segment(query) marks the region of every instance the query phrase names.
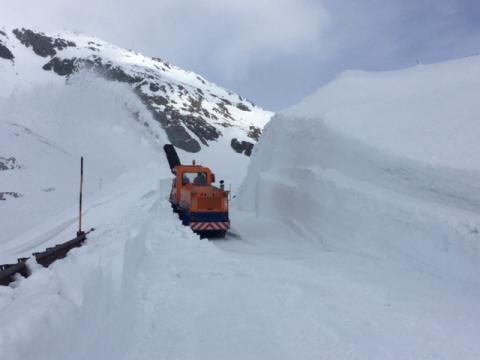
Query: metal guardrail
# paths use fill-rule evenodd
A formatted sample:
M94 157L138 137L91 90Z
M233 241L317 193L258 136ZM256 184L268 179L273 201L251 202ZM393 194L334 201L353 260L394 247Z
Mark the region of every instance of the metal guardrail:
M78 232L76 237L64 243L53 246L55 247L48 248L42 252L37 252L32 254L38 264L47 267L55 261L66 257L69 251L74 248L82 246L87 237L90 232L94 231L93 228L87 232ZM0 265L0 285L6 286L15 280L17 273L24 277L30 276L31 272L26 262L29 258L19 258L16 264L8 264Z

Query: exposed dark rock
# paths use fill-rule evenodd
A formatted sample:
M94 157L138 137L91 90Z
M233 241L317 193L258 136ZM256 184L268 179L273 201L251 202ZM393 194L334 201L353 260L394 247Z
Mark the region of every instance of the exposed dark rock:
M2 58L8 60L14 60L14 56L12 52L4 45L3 45L0 40L0 58Z
M229 100L222 98L220 100L227 105L232 105L232 104Z
M54 187L50 187L48 188L40 189L44 192L51 192L55 191L55 188Z
M179 94L180 96L184 95L188 95L188 91L186 90L184 86L180 85L177 85L177 87L179 90Z
M168 105L168 99L162 96L153 96L147 95L140 90L137 90L136 92L138 96L142 99L144 103L148 103L151 105L155 104L156 105L164 106Z
M152 92L156 92L161 89L160 88L158 85L159 84L154 83L150 83L149 88Z
M188 133L182 125L178 124L173 124L166 127L165 130L169 139L173 145L182 149L186 151L195 153L200 151L201 147L197 140L193 139Z
M262 131L260 128L254 126L250 126L248 136L258 142Z
M77 45L73 42L58 38L53 38L46 35L42 33L36 33L30 30L26 29L16 29L12 31L14 34L21 43L27 47L31 46L34 52L38 55L43 57L52 56L56 56L56 50L62 50L68 47L74 47Z
M15 157L3 158L5 157L0 157L0 171L9 170L19 169L23 167L17 162L17 161Z
M153 60L162 64L168 68L171 69L171 65L166 61L158 57L152 57L152 61Z
M251 109L247 106L242 103L239 103L235 106L239 109L243 111L251 111Z
M0 201L7 200L8 197L15 198L19 198L23 195L17 192L0 192Z
M243 153L247 156L251 156L252 151L254 147L254 144L246 141L237 141L239 140L235 138L231 140L231 147L238 153Z
M47 63L43 67L44 70L49 71L53 70L57 74L61 76L68 76L75 72L78 68L76 64L76 58L68 59L59 59L58 57L54 57Z
M162 96L148 96L148 99L152 102L157 105L164 106L168 104L168 99Z
M145 79L143 79L139 84L138 82L135 86L135 89L139 89L141 90L143 86L149 84L149 82Z
M101 69L104 73L104 76L110 80L112 80L122 82L130 83L130 84L142 81L142 77L138 76L133 76L129 75L119 67L111 66L111 64L107 64L106 66Z
M0 31L0 35L4 35L2 36L7 37L7 34L1 30Z
M175 146L189 152L197 152L201 150L201 147L197 140L191 137L191 136L181 124L180 117L172 116L174 109L166 104L164 111L160 111L154 107L151 100L153 97L144 94L140 89L136 89L135 93L136 93L150 112L155 120L160 124L165 131L170 142ZM166 99L159 96L153 98Z
M218 139L221 134L217 129L206 121L206 120L199 116L185 115L181 115L175 112L172 115L178 119L184 124L186 125L188 129L194 133L200 140L203 144L208 146L208 141L212 141Z
M200 96L196 99L190 96L189 95L188 99L190 103L189 108L188 106L188 111L194 113L200 113L203 108L202 109L202 105L203 97Z
M233 120L233 118L230 113L228 109L226 107L224 103L220 102L221 103L217 103L217 107L212 110L215 111L219 113L225 117L226 118Z
M109 80L128 83L130 84L142 82L144 79L140 76L132 76L126 73L121 67L115 66L110 62L104 63L100 57L94 57L93 60L91 59L82 60L82 62L87 69L91 69L97 72L104 77Z

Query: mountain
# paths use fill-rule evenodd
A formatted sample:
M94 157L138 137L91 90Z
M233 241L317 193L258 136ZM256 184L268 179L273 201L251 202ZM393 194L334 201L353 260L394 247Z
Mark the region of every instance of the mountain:
M85 193L86 198L102 191L124 174L132 170L152 166L160 166L165 176L171 176L162 151L163 144L170 142L178 147L180 156L184 164L194 160L211 168L235 193L246 170L253 147L258 140L263 127L272 114L240 96L209 82L193 72L186 71L157 58L148 58L130 50L125 50L95 38L72 33L50 35L27 29L0 29L0 181L0 217L6 219L21 218L22 222L6 221L0 225L0 244L7 242L62 212L75 206L78 177L78 161L81 155L85 157L86 186Z
M170 142L180 149L195 153L217 141L227 142L233 151L249 156L263 129L273 113L264 110L243 97L220 87L192 72L183 70L159 58L149 58L131 50L123 49L96 38L74 33L49 34L29 29L22 28L12 30L0 29L0 75L2 79L2 88L0 95L7 95L23 83L54 81L55 79L67 82L76 74L83 71L92 72L108 80L127 84L148 110L154 119L167 135Z

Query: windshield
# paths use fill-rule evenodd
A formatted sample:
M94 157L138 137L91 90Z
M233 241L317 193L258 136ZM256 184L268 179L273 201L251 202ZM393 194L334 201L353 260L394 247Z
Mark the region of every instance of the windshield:
M189 183L191 183L195 185L207 185L207 173L203 172L191 172L187 173L183 173L182 182L183 186Z

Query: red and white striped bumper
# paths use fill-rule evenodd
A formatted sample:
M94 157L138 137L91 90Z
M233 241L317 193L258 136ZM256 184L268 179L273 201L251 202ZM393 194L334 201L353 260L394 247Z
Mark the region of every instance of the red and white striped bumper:
M191 225L192 230L202 231L213 230L227 230L231 227L229 222L192 222Z

